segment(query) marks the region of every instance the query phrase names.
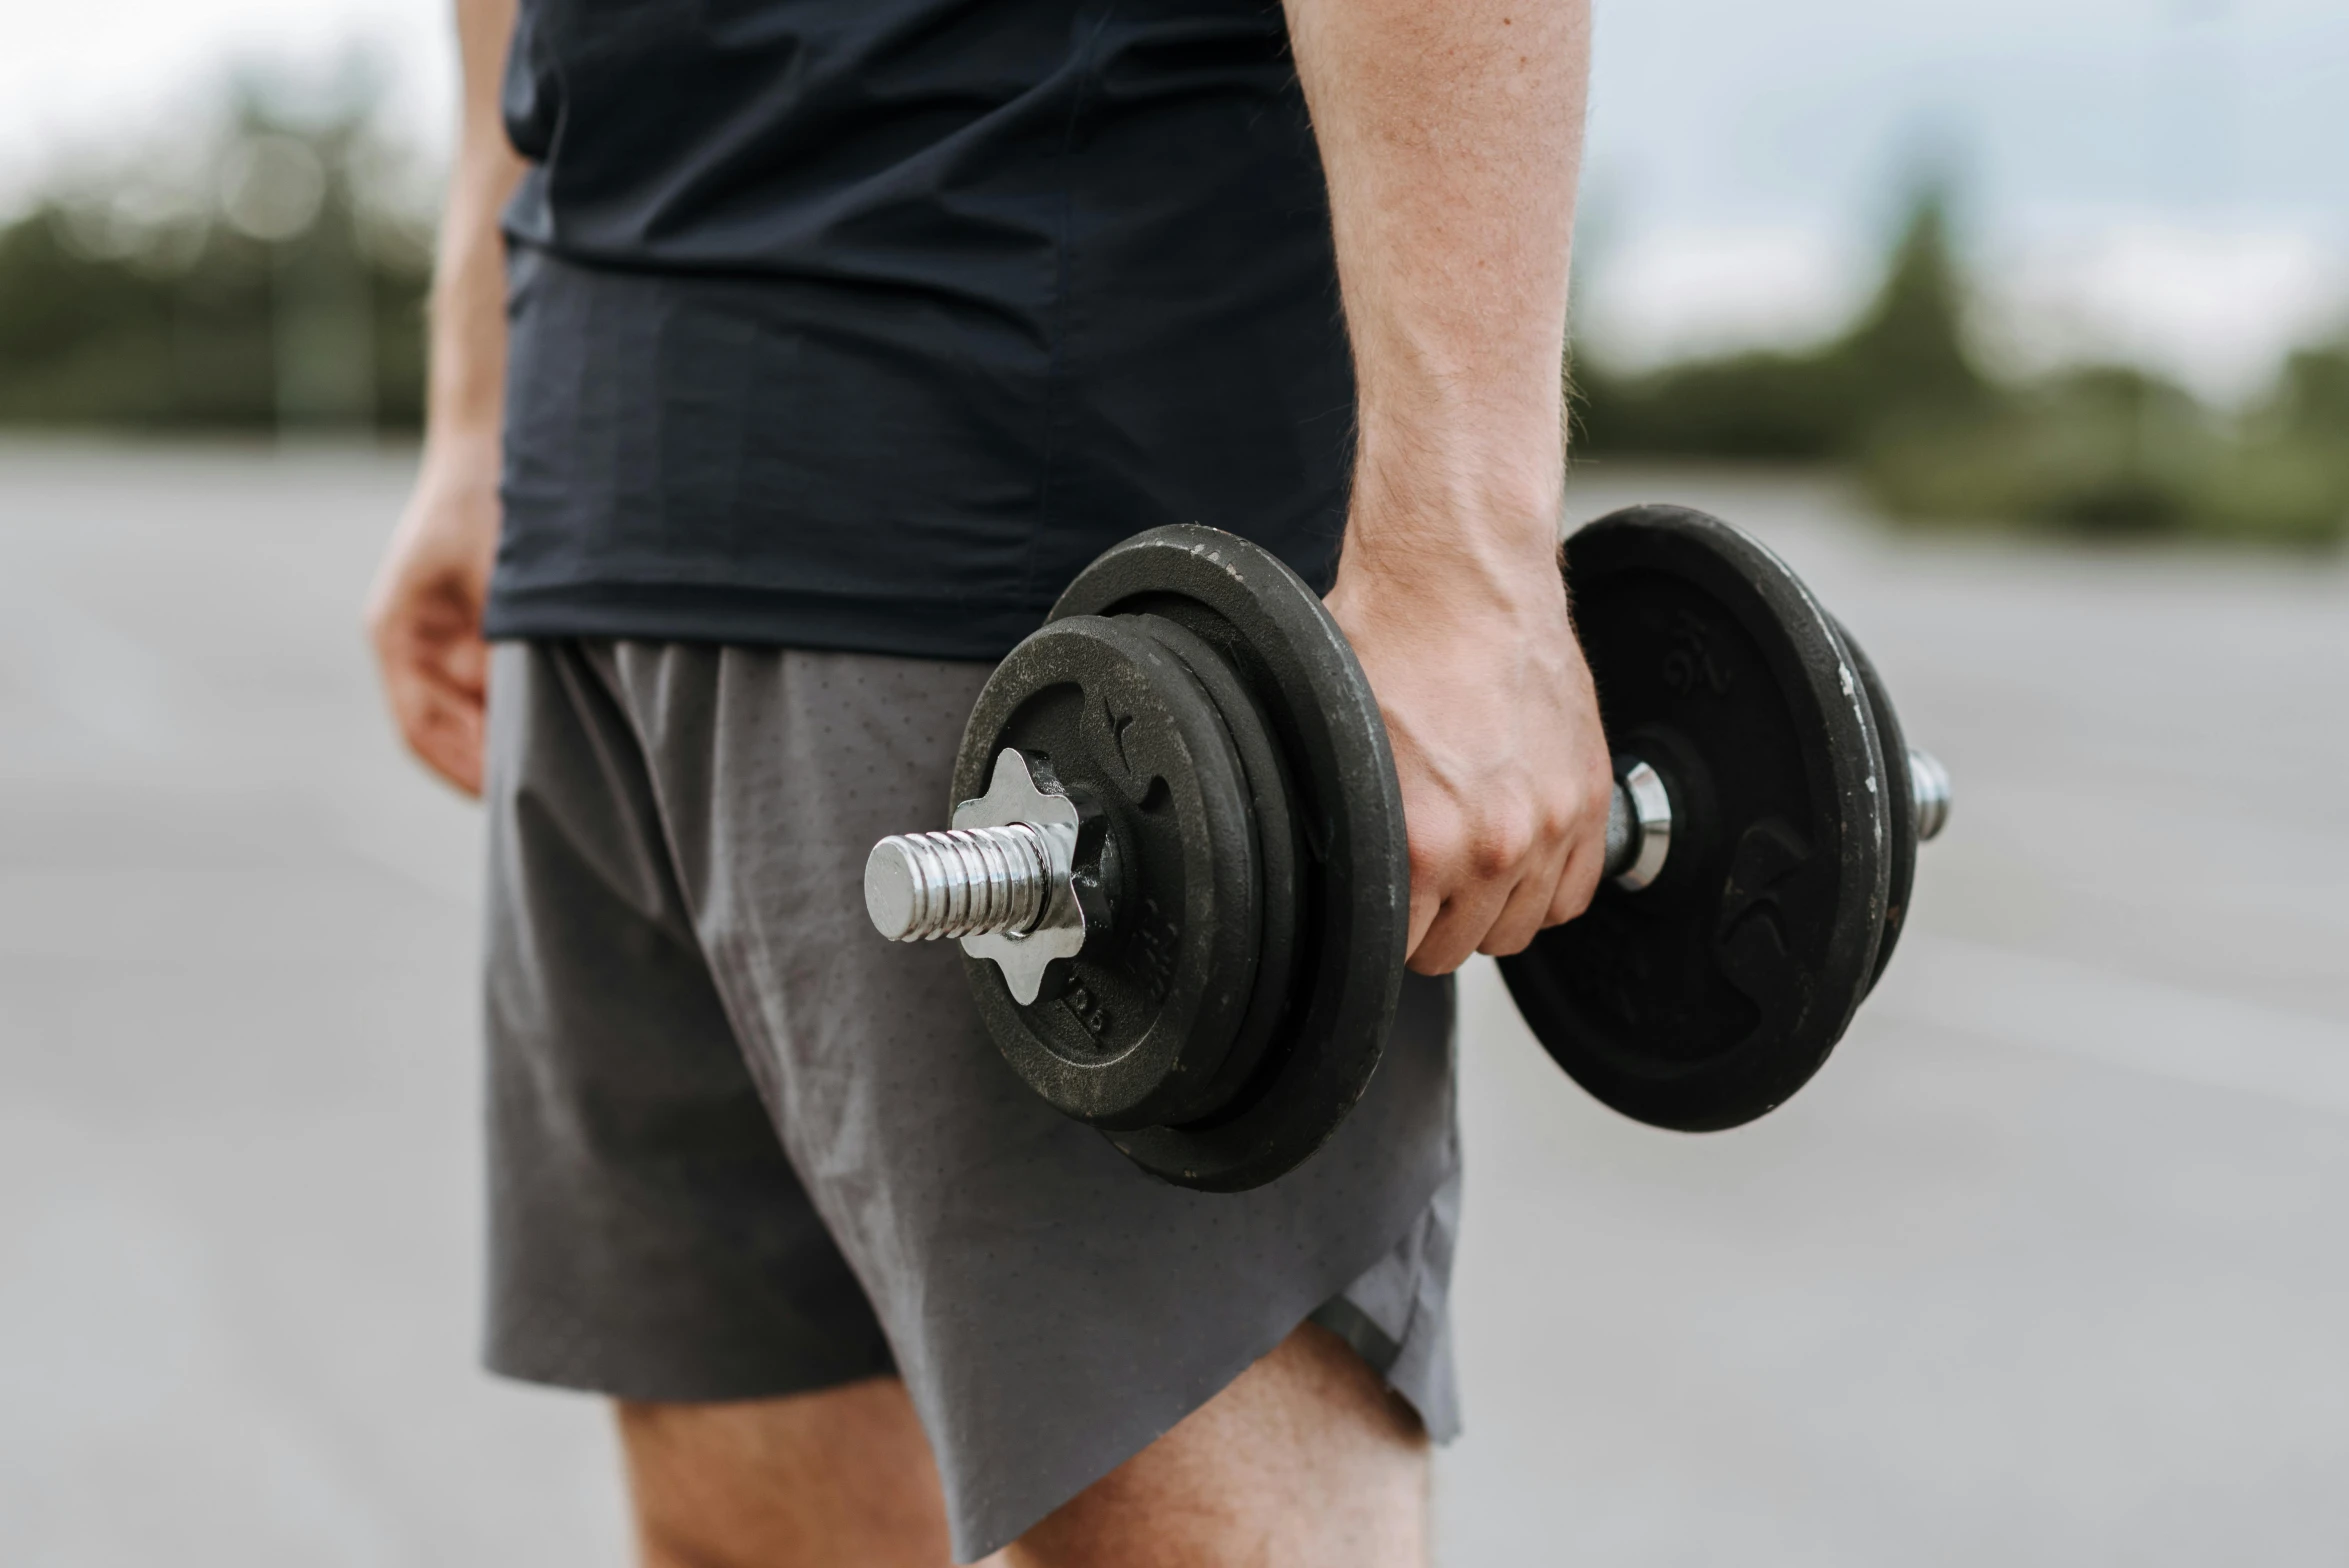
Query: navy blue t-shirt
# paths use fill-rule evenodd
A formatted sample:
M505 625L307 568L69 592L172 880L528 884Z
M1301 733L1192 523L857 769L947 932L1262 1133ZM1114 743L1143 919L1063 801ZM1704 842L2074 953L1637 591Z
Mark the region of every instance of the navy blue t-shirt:
M1258 539L1326 587L1343 523L1353 398L1321 170L1274 0L524 0L504 94L509 136L532 166L507 214L511 284L504 527L488 612L491 635L719 640L960 658L995 658L1027 632L1084 563L1119 538L1160 523L1202 521Z

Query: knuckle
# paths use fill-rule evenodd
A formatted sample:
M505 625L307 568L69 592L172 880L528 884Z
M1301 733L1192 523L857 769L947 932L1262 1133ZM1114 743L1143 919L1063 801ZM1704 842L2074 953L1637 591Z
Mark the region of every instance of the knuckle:
M1520 802L1493 811L1468 840L1466 859L1473 872L1481 879L1494 879L1521 867L1541 840L1540 818L1529 804Z
M1465 859L1468 870L1478 881L1496 879L1514 868L1520 859L1518 851L1505 835L1497 831L1478 835L1469 845Z

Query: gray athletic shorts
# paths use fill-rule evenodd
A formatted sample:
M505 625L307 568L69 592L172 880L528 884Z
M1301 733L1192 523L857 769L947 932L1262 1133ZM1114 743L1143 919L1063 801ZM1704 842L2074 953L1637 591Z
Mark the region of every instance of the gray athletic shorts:
M795 1394L894 1371L903 1377L937 1454L960 1558L995 1550L1181 1420L1310 1316L1341 1333L1414 1405L1439 1441L1458 1427L1446 1316L1458 1172L1449 983L1413 980L1373 1085L1329 1147L1290 1176L1244 1196L1196 1194L1159 1183L1019 1084L978 1025L951 944L891 945L872 932L861 905L862 860L882 833L944 824L952 758L985 666L876 656L692 645L556 641L500 644L491 681L487 953L491 1224L487 1364L511 1376L643 1400L716 1401Z

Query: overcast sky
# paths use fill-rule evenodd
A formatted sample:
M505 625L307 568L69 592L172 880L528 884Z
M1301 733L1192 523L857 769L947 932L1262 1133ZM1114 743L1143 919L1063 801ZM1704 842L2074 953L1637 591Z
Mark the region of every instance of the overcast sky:
M1935 161L1962 177L1976 246L2025 355L2133 347L2216 386L2256 375L2284 340L2316 330L2349 299L2349 5L2342 0L1776 0L1601 0L1585 231L1588 319L1621 352L1636 356L1824 329L1865 284L1905 181ZM420 140L444 141L453 66L444 4L416 0L14 0L0 67L0 201L59 166L160 137L207 102L207 89L235 60L317 62L362 39L394 65L397 116Z

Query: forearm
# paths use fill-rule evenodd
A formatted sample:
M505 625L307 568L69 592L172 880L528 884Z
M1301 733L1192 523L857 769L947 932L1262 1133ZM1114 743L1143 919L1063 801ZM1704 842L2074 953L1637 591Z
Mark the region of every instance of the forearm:
M1359 451L1348 551L1515 572L1530 553L1553 554L1564 456L1563 362L1570 248L1586 95L1590 14L1584 0L1287 0L1292 37L1327 176L1342 294L1359 379Z
M457 17L464 71L462 122L457 155L440 227L429 313L429 368L426 415L427 466L494 474L501 423L506 360L505 259L499 216L524 167L506 140L499 113L498 89L514 19L514 0L458 0Z

